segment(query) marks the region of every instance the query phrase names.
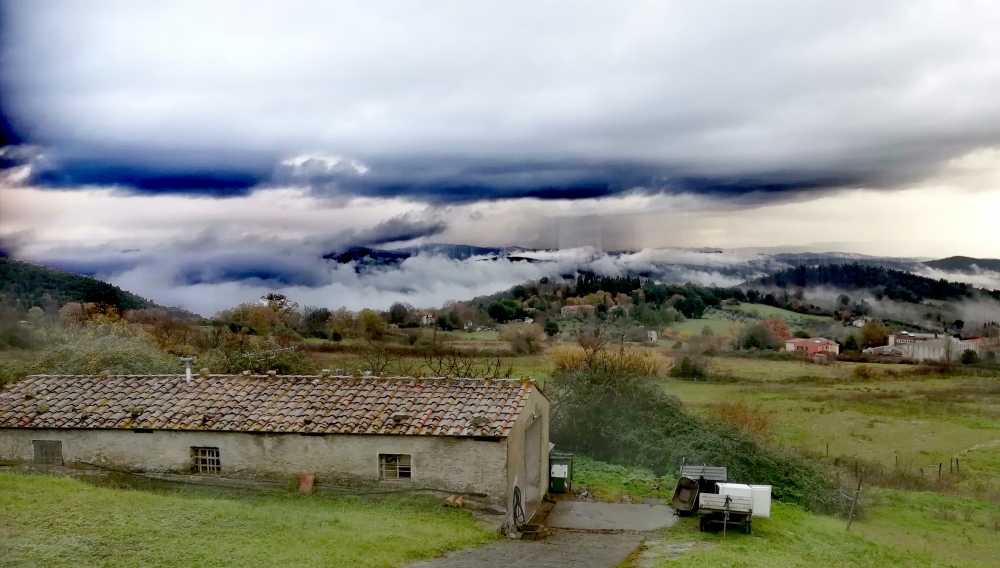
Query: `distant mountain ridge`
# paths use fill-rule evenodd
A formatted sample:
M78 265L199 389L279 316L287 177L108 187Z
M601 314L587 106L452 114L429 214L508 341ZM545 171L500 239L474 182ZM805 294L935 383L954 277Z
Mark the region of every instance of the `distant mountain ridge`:
M973 273L978 272L974 269L987 270L1000 273L1000 259L985 259L960 256L955 256L932 261L927 261L922 264L940 270L952 272Z
M89 302L106 304L121 310L128 310L152 308L165 310L175 315L186 317L201 317L196 314L180 308L162 306L152 301L95 278L0 256L0 294L7 299L20 301L23 308L29 308L33 306L46 307L46 294L60 306L72 302L85 303Z
M747 282L746 286L772 286L780 288L795 287L802 288L826 286L846 290L867 289L873 291L876 297L906 302L921 303L924 299L941 300L955 300L974 297L980 294L1000 299L1000 290L992 291L977 288L965 283L929 278L908 272L879 266L867 266L854 263L813 266L800 266L786 269L765 277L755 279Z

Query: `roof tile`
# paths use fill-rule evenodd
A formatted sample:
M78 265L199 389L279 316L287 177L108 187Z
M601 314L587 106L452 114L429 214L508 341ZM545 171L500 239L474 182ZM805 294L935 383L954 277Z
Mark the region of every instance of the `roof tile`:
M212 375L187 381L183 375L136 376L37 376L31 376L0 392L0 428L68 428L206 430L218 431L473 436L489 431L498 436L507 436L534 384L515 380L379 378L357 378L349 377ZM42 403L50 408L45 413L37 410Z

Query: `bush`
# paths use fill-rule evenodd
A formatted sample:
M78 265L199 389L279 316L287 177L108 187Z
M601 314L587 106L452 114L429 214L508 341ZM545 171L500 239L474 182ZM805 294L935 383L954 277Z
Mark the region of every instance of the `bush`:
M553 337L559 333L560 329L558 323L554 320L548 320L545 324L544 331L548 336Z
M153 339L144 335L124 335L85 331L66 343L44 352L38 359L28 366L31 374L97 374L103 372L119 375L140 374L167 374L180 372L180 362L176 357L160 349Z
M688 379L701 379L706 376L706 372L704 368L704 364L698 361L694 361L688 356L684 356L680 365L676 367L670 372L670 376L677 378Z
M280 374L314 374L317 370L316 366L301 350L294 348L281 348L273 342L262 337L233 334L223 338L217 347L206 352L199 358L198 366L207 368L214 373L238 373L248 370L256 374L262 374L272 370Z
M741 431L755 438L762 440L766 439L772 432L776 423L776 418L773 412L764 411L761 404L753 406L744 401L724 402L710 404L708 412L710 418L718 422L736 427Z
M978 354L974 351L969 348L962 353L961 358L961 364L966 365L972 365L980 363L980 358Z
M521 354L533 354L538 352L545 339L545 335L540 325L534 323L526 324L511 324L506 326L501 333L501 339L508 341L515 352Z
M754 324L745 328L738 340L739 346L743 349L765 349L776 350L780 347L778 341L769 329L760 324Z
M612 370L616 372L630 372L646 375L658 375L668 371L671 362L664 356L658 352L649 350L641 351L622 347L615 350L608 350L601 348L589 352L579 345L569 345L561 344L550 347L545 354L557 371L587 371L593 369Z
M735 427L699 418L687 413L678 398L665 394L656 378L635 374L597 370L593 371L556 371L546 386L552 403L551 434L554 443L603 461L652 469L657 475L672 474L683 461L690 464L707 464L728 467L730 479L746 483L771 484L776 499L799 504L816 511L828 511L835 507L837 493L834 484L804 460L761 445Z

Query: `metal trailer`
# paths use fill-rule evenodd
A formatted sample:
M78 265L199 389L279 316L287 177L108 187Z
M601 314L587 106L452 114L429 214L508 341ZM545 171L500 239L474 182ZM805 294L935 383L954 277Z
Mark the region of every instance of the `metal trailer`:
M709 466L701 465L682 465L679 473L679 477L685 477L697 481L699 486L699 493L716 493L718 482L728 482L728 472L726 467Z
M708 530L713 523L721 524L724 531L730 526L740 527L747 535L752 534L752 498L739 496L702 493L699 497L699 527L702 532Z

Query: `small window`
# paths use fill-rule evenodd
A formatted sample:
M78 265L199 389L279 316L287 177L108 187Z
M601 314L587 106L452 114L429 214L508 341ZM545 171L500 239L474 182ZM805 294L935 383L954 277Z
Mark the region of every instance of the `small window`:
M411 455L387 454L379 454L379 480L402 480L411 478Z
M210 447L192 447L193 467L194 471L198 473L217 473L221 472L221 466L220 453L218 448Z
M61 441L55 441L33 440L34 458L34 464L39 465L63 465L62 445Z

